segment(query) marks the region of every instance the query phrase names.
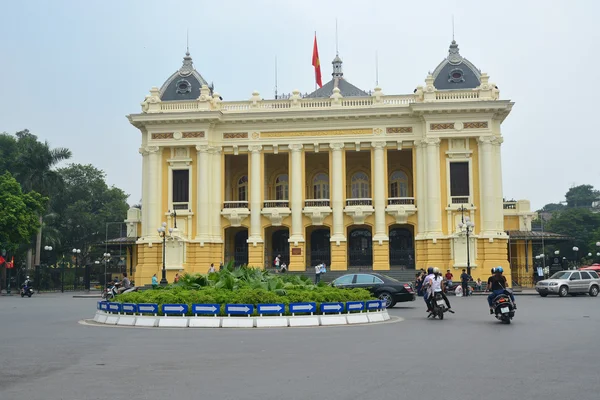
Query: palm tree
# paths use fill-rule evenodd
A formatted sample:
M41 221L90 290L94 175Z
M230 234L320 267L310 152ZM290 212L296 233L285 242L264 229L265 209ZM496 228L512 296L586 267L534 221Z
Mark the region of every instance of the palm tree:
M57 148L51 149L47 140L43 143L39 142L36 136L26 130L16 133L19 151L15 162L17 171L16 176L22 186L24 191L29 191L33 190L45 196L50 196L57 191L61 189L63 183L61 175L53 168L59 163L70 158L72 154L70 150L66 148ZM40 264L42 235L43 215L39 215L41 229L37 233L36 241L35 264ZM31 249L28 253L28 262L31 263ZM31 269L31 264L27 266Z

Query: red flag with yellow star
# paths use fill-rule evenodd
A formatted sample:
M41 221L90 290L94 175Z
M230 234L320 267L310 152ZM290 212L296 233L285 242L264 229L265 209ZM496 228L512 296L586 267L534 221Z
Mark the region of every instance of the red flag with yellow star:
M316 34L315 32L314 43L312 60L312 64L315 69L315 74L316 84L320 87L322 87L322 80L318 50Z

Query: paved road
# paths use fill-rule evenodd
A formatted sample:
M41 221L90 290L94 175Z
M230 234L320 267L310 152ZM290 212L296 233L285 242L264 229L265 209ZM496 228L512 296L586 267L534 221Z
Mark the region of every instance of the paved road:
M488 315L484 298L450 298L457 312L443 321L426 320L421 300L391 310L391 315L405 318L402 322L358 327L228 330L172 330L80 326L76 321L93 316L96 301L92 299L74 299L69 295L37 295L32 298L0 297L0 399L52 400L197 398L226 400L230 399L291 400L322 399L482 399L570 399L595 400L600 397L599 361L600 299L587 297L559 298L520 297L518 316L511 326L501 325Z

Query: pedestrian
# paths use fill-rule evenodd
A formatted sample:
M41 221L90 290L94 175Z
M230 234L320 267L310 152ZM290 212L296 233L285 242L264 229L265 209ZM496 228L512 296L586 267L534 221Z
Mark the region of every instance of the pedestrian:
M321 274L322 264L317 264L315 267L315 284L318 284L320 281Z
M452 274L450 269L448 269L446 275L445 273L446 282L446 286L448 287L452 286L453 282L453 274Z
M288 268L286 263L284 261L281 266L281 272L284 273L286 272Z
M416 273L415 278L415 288L418 296L421 296L422 294L421 290L422 286L422 277L421 273Z
M470 280L470 276L466 273L466 269L463 269L460 278L461 278L462 292L464 296L468 296L469 293L468 289L469 285L468 284Z
M222 271L224 266L223 262L221 262L219 267L219 271Z
M274 260L275 272L278 273L279 273L281 261L281 255L277 255Z
M152 277L152 287L155 288L158 286L158 280L156 275L155 273Z
M179 282L180 278L178 273L177 272L174 278L174 283L177 284Z
M215 270L214 263L211 263L208 271L209 275L211 273L217 272Z
M482 282L480 278L478 278L476 282L476 289L478 292L482 291Z

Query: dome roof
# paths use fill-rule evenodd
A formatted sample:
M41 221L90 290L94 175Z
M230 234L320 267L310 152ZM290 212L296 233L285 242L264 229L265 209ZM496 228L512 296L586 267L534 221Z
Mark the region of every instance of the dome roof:
M449 48L449 55L438 65L433 74L434 82L434 87L439 90L466 89L472 89L478 87L480 84L481 71L474 66L470 61L460 55L458 45L454 39Z
M306 96L308 98L328 98L333 95L334 88L338 88L340 90L340 94L344 97L350 97L369 96L369 94L355 86L343 78L342 64L343 62L337 53L336 56L332 62L333 68L332 79L320 88L311 93Z
M206 80L195 70L192 59L189 52L186 52L181 68L170 76L160 89L160 95L161 101L194 100L200 98L200 90L203 85L209 86L212 94L213 89L212 85L208 85Z

